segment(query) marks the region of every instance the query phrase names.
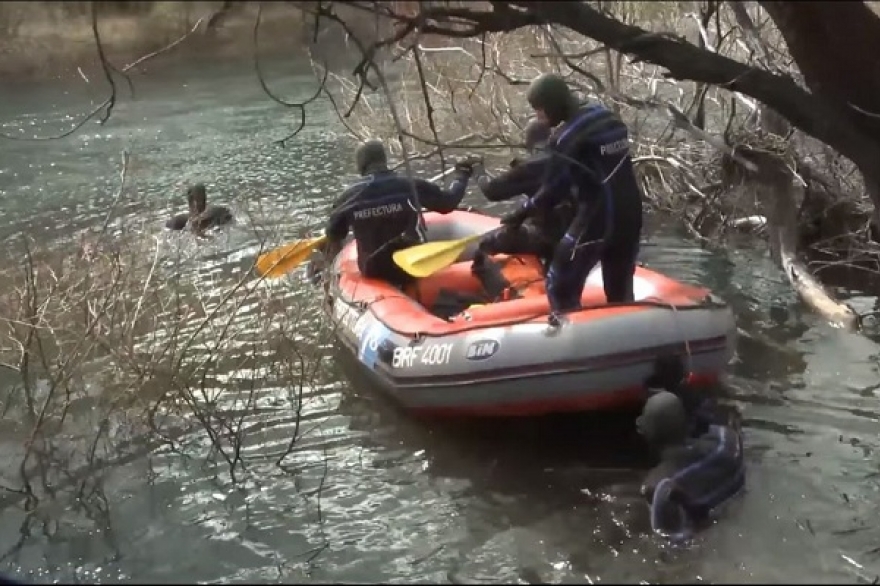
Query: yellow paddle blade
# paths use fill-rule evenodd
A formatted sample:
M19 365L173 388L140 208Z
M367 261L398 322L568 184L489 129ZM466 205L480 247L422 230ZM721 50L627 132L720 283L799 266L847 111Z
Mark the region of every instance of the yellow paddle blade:
M461 239L445 241L430 242L396 251L393 255L394 262L409 275L419 278L427 277L453 264L467 247L467 246L483 237L483 234L478 234Z
M327 240L326 235L315 238L300 240L275 249L260 256L256 263L256 269L259 275L269 278L279 278L285 275L309 258L313 251Z

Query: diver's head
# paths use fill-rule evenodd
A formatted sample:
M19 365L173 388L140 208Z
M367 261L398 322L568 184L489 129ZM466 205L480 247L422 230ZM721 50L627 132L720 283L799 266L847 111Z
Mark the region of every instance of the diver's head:
M541 75L532 81L527 91L526 97L529 104L534 110L537 119L547 124L552 128L574 115L578 108L578 103L575 96L564 79L556 74L548 73Z
M199 214L205 211L206 207L206 189L204 184L199 183L188 188L187 193L187 198L189 209L191 214Z
M683 443L687 436L687 419L684 406L678 396L666 391L662 391L653 395L646 401L641 414L636 420L637 430L653 448L658 449L671 445Z
M366 141L359 145L355 151L355 162L357 170L360 175L367 175L374 172L387 170L387 156L384 145L381 141L373 139Z

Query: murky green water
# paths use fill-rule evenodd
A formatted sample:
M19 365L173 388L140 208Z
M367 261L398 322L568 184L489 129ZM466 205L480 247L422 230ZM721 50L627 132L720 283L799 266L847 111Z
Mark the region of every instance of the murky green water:
M749 467L746 494L727 508L720 521L686 549L671 549L645 532L638 500L602 497L639 481L625 438L608 439L596 420L455 427L413 421L369 389L350 383L325 343L326 365L305 390L295 472L283 472L273 463L298 424L281 388L265 377L246 422L261 433L246 449L255 462L237 487L202 458L210 443L200 429L178 438L189 458L162 447L111 468L104 479L105 513L98 516L63 505L46 504L29 517L14 498L5 500L0 515L0 569L30 581L62 580L359 582L710 581L871 582L880 571L877 525L877 346L871 340L827 328L802 310L764 253L732 250L728 259L710 254L677 237L673 226L652 223L642 258L651 268L709 286L736 306L742 334L726 393L743 414ZM209 199L261 217L257 233L244 222L199 249L187 236L162 245L185 250L188 261L177 268L197 277L210 300L241 275L265 234L277 243L320 225L325 206L350 177L349 147L338 140L329 108L312 108L309 127L285 149L271 143L285 135L297 116L264 98L250 70L219 66L137 79L137 101L125 99L104 128L91 123L66 140L38 143L0 142L0 235L11 248L22 229L46 247L73 248L77 230L103 223L118 184L119 152L126 147L132 154L130 189L120 198L123 219L112 223L152 239L167 216L183 209L180 185L199 179L208 183ZM0 121L10 133L20 127L46 134L100 93L96 87L44 87L0 88ZM298 277L272 290L287 306L305 308L296 332L307 346L319 328L317 296ZM287 76L278 89L303 97L312 91L309 77ZM229 364L227 385L235 386L240 369ZM245 307L235 319L247 327L250 311ZM10 485L16 472L8 468L0 476ZM855 299L856 306L867 308L873 300Z

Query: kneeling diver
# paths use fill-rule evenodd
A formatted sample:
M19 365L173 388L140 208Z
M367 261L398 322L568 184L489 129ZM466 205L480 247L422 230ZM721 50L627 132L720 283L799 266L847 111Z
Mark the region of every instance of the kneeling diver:
M689 437L687 413L680 399L669 391L660 391L649 398L636 422L638 431L659 456L659 464L648 473L642 485L642 494L650 504L652 529L675 539L685 539L691 535L695 527L708 519L710 512L731 498L743 488L745 481L745 471L741 436L735 429L724 425L709 425L707 431L697 437Z
M534 254L540 258L545 267L549 264L556 246L565 233L574 211L572 202L564 197L561 202L548 211L531 216L520 225L505 226L488 234L480 242L477 255L474 260L478 267L487 255L502 254ZM533 196L540 187L549 163L549 156L544 150L551 137L551 129L548 124L533 118L525 126L525 146L528 156L525 160L514 159L509 170L493 178L485 174L478 177L477 184L487 200L494 202L509 200L520 195Z
M504 254L512 255L527 254L538 256L545 272L549 266L558 243L565 233L574 210L572 198L560 198L559 202L546 211L534 214L519 225L504 226L487 234L480 242L472 264L472 272L482 285L484 297L480 303L489 303L518 297L519 293L507 278L504 267L489 259L489 255ZM525 160L515 159L511 161L509 170L493 178L484 173L477 180L478 186L487 200L494 202L508 200L520 195L533 196L539 189L550 162L549 155L544 151L553 131L547 123L534 118L527 123L524 130L525 146L528 156ZM464 306L474 299L467 298ZM512 258L506 262L517 262Z

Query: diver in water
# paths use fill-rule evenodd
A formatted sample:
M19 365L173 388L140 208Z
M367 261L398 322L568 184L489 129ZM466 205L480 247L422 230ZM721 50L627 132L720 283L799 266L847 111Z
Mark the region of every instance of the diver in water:
M490 232L480 242L477 255L474 260L476 270L485 262L486 255L503 254L534 254L540 258L545 267L549 265L555 247L566 231L574 210L572 203L567 197L547 212L538 213L516 226L506 226L499 230ZM546 123L532 118L525 127L525 146L528 156L525 160L514 159L509 170L493 178L485 174L478 177L477 184L487 200L494 202L508 200L520 195L533 196L540 187L549 163L549 156L543 151L551 137L551 127Z
M233 221L233 216L229 208L225 206L207 206L206 188L202 183L191 186L187 191L188 213L176 215L166 223L166 228L177 231L182 230L188 226L196 234L201 236L209 229L227 224Z
M729 421L718 408L717 402L703 390L695 388L689 384L689 377L681 357L669 354L664 354L655 360L653 374L644 382L649 396L665 391L672 393L681 401L685 411L688 423L688 437L698 437L708 432L710 425L726 425Z
M688 437L688 417L684 406L677 396L667 391L660 391L649 398L636 422L638 432L644 437L652 451L659 456L659 464L650 470L642 484L642 494L650 505L651 526L654 531L675 539L687 539L694 529L709 519L710 512L731 498L744 487L745 473L741 435L729 426L710 425L706 432L697 437Z

